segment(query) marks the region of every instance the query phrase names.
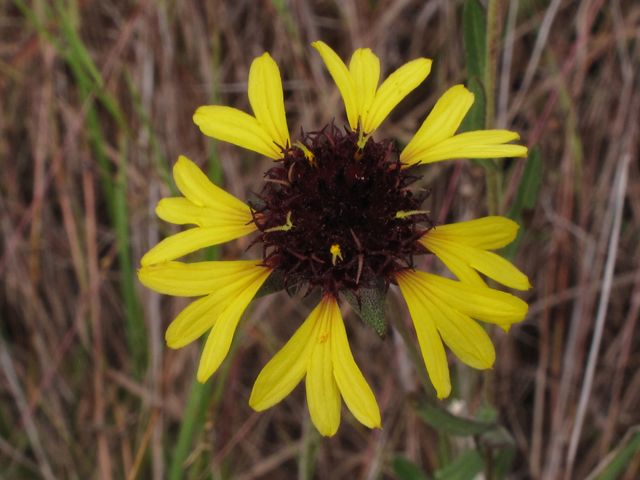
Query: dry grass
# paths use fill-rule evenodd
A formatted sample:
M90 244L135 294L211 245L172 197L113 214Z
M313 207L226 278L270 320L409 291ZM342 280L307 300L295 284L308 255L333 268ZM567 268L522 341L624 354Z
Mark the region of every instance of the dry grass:
M256 301L246 315L229 358L206 387L193 386L200 346L171 351L164 346L164 330L186 301L152 293L138 285L134 272L143 253L174 229L157 219L153 211L158 199L171 193L170 167L181 153L195 161L240 199L257 190L268 161L231 145L213 143L202 135L190 119L198 105L219 103L247 110L246 81L251 59L268 50L281 67L290 131L318 129L333 119L344 123L342 100L309 42L322 38L346 58L356 47L372 47L387 72L418 55L435 59L433 73L392 115L377 134L407 142L445 87L466 81L460 1L354 0L343 2L294 0L175 2L30 1L24 9L7 1L0 5L0 256L0 478L168 478L195 478L391 478L390 459L402 454L431 473L471 442L447 438L418 420L408 398L419 386L402 344L395 335L382 342L351 313L347 318L355 357L377 395L383 414L383 431L368 431L346 413L338 435L321 440L309 422L302 388L266 413L254 413L246 403L258 372L307 315L313 303L279 294ZM499 62L499 71L510 74L498 91L497 122L520 133L526 144L541 146L544 176L536 208L525 212L527 230L515 261L535 287L523 296L531 305L530 315L507 336L495 332L498 360L488 378L453 361L463 413L472 416L481 406L482 382L490 379L490 395L501 421L514 437L516 454L509 478L585 478L640 419L640 333L636 327L640 305L640 173L638 167L640 92L640 5L630 0L520 1L513 31L508 21L497 23L513 34L513 57ZM429 208L451 222L487 215L482 169L462 160L424 168L423 184L432 189ZM613 221L616 170L627 155L630 159L617 253L592 389L586 392L586 414L572 474L567 473L567 460L601 293ZM504 161L504 213L509 210L522 171L520 163ZM245 239L208 253L228 260L244 255ZM640 478L640 457L637 452L619 478ZM506 20L508 1L499 2L500 18Z

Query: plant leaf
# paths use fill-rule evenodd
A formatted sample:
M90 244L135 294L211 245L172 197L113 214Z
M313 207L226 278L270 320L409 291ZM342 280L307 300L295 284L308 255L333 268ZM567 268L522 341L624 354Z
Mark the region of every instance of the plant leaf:
M416 409L416 413L427 423L440 432L450 435L459 436L468 436L481 434L496 429L497 424L492 422L482 422L461 418L454 415L443 409L429 403L425 403Z
M435 474L436 479L441 480L473 480L477 475L483 471L485 466L484 461L478 452L474 450L467 450L460 455L453 463L437 471Z
M403 457L397 456L392 459L391 466L396 478L399 480L430 480L430 478L418 465Z

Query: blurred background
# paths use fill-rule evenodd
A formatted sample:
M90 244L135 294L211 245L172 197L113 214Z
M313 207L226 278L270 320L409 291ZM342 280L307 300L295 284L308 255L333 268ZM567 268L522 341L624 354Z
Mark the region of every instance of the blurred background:
M640 303L640 181L638 165L640 93L640 4L631 0L369 0L327 1L284 0L184 1L6 0L0 3L0 452L0 479L237 479L271 478L374 479L636 479L640 476L640 331L636 328ZM161 239L180 230L156 218L154 208L160 198L178 194L169 172L180 154L194 160L217 184L244 201L260 190L271 159L204 137L190 119L199 105L226 104L250 112L246 84L251 60L268 50L281 69L289 125L294 142L300 133L346 122L342 100L311 41L326 41L346 62L355 48L370 47L381 59L383 78L405 62L423 56L434 60L431 76L394 110L375 135L405 145L447 87L465 82L477 95L476 124L518 131L531 152L529 158L482 162L464 159L421 167L421 186L432 191L426 204L433 218L452 223L495 213L511 217L523 225L516 243L501 252L529 276L533 289L517 294L531 305L527 318L506 333L491 330L498 356L493 371L471 370L450 355L454 391L442 405L462 420L436 417L425 405L423 390L406 345L394 330L383 341L343 304L352 350L381 407L384 429L371 431L359 424L345 408L337 436L322 439L309 421L303 385L277 406L258 414L247 405L251 387L259 371L299 326L317 301L278 293L252 302L241 323L230 353L218 372L203 386L194 381L201 344L173 351L164 344L164 329L190 300L158 295L140 286L135 273L142 255ZM190 256L189 260L257 258L261 252L247 249L249 237ZM407 308L393 287L388 300L390 316ZM445 268L434 260L430 270L441 274Z

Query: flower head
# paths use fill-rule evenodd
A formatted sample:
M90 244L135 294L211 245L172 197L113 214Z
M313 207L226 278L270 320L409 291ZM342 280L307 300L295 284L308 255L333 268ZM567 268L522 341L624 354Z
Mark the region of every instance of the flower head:
M374 396L353 358L338 303L341 293L358 305L367 292L376 292L382 300L390 285L398 285L407 302L430 377L441 399L449 395L451 388L443 341L462 361L477 369L491 368L496 355L487 333L474 319L497 324L504 329L525 317L527 305L513 295L488 288L480 273L516 290L530 288L527 278L510 263L490 251L513 241L518 226L508 219L493 217L450 225L435 225L421 206L429 193L413 185L419 178L418 165L452 158L526 156L526 147L507 144L519 135L502 129L455 134L473 101L473 94L460 85L448 89L402 153L391 140L374 141L373 134L392 109L430 74L431 60L417 59L395 70L379 87L380 61L368 48L355 51L348 67L324 42L312 44L319 51L343 96L350 128L339 129L333 123L291 142L286 121L279 68L267 53L254 60L250 70L248 94L254 115L224 106L204 106L195 111L194 120L204 134L257 152L277 161L265 174L265 187L247 205L212 184L192 162L181 156L174 169L174 178L184 198L161 199L156 212L164 220L179 224L193 224L197 226L162 241L143 257L139 278L149 288L172 295L200 296L173 321L167 332L167 344L180 349L211 329L198 370L198 380L204 382L224 360L243 311L269 277L271 285L292 292L304 287L307 294L320 288L322 301L278 354L267 364L256 380L249 404L260 411L281 402L304 377L311 419L322 434L332 436L339 426L341 397L357 420L371 428L380 426L380 413ZM251 246L262 245L260 260L184 264L173 260L198 249L255 233ZM414 270L414 256L427 254L436 254L460 281L454 281Z

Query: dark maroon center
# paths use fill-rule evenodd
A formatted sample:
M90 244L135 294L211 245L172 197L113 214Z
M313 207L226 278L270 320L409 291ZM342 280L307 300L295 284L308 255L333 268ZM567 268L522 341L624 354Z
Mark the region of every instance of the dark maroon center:
M362 150L358 146L359 136L357 132L343 132L331 124L321 131L305 134L302 142L286 150L283 161L265 173L266 184L257 201L250 203L254 211L254 221L261 233L254 243L263 243L264 260L269 266L282 272L288 284L307 284L310 291L318 286L337 297L338 291L372 287L377 279L392 282L394 272L413 266L413 254L425 252L417 242L430 218L420 209L427 193L415 195L409 186L418 179L397 160L395 144L389 141L376 142L370 137Z

